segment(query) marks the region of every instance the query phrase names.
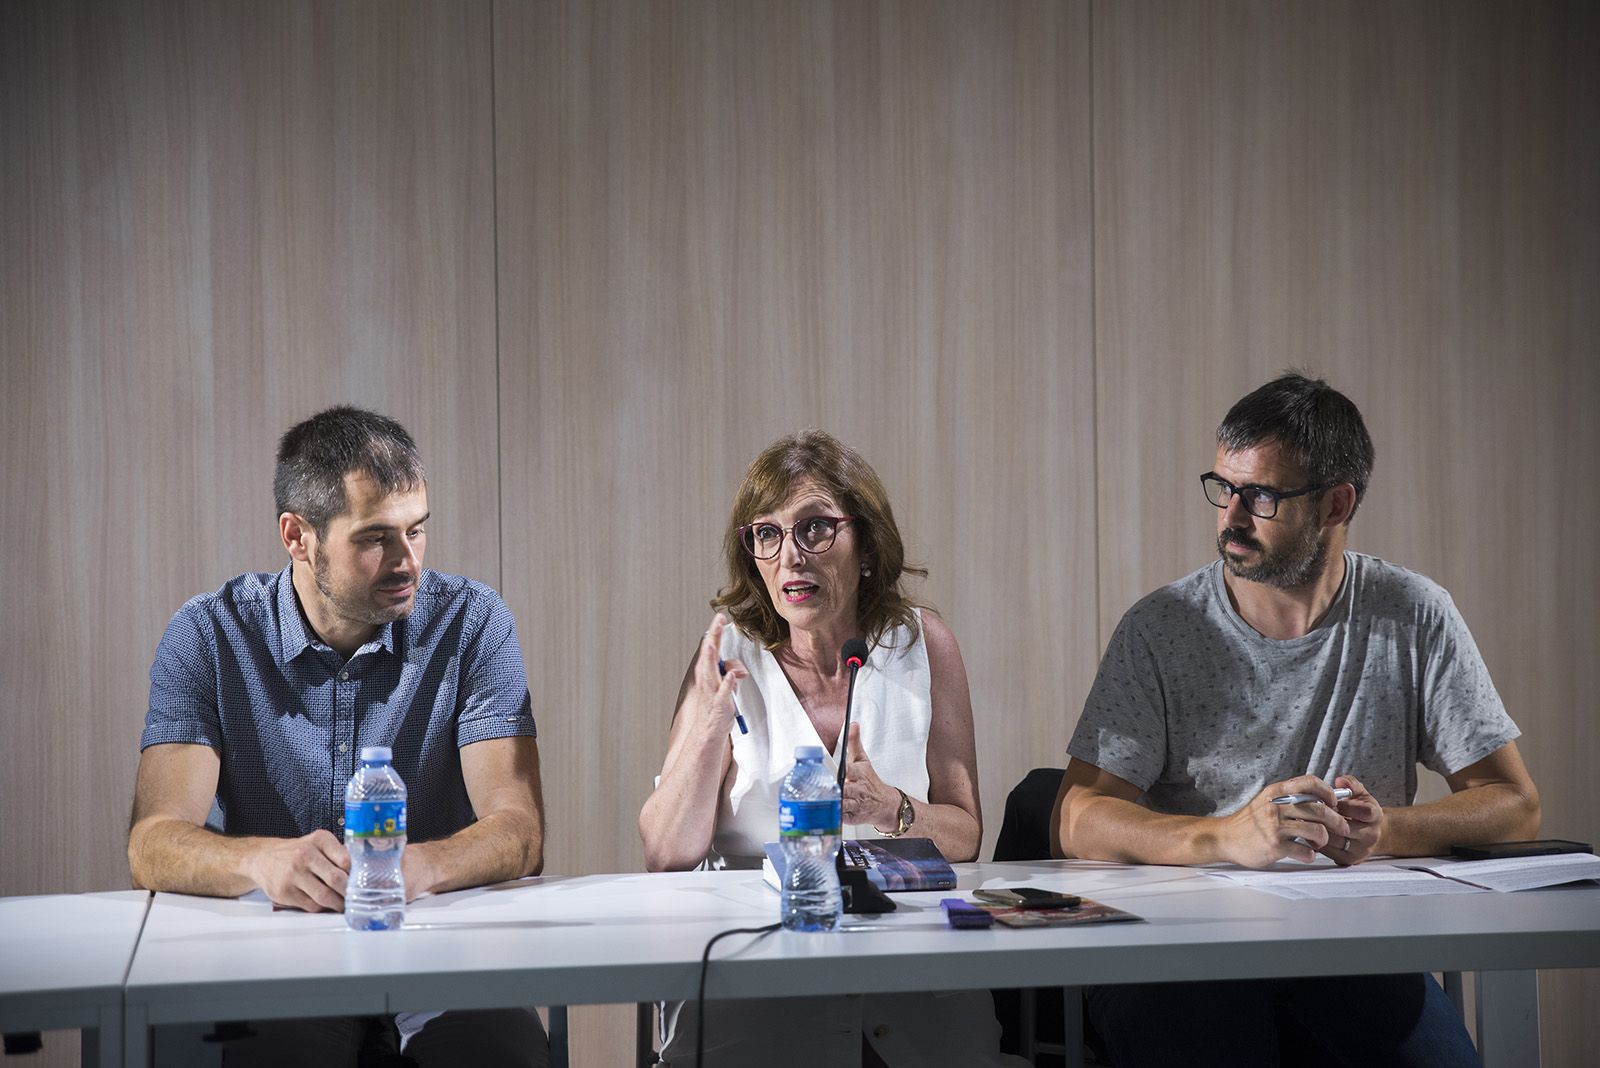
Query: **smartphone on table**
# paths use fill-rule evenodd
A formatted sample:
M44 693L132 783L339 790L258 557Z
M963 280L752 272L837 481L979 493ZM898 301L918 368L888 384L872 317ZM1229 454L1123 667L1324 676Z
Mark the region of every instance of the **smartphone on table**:
M1466 860L1482 860L1593 852L1590 844L1568 840L1546 839L1469 845L1459 844L1451 846L1451 856Z
M1078 907L1081 903L1080 896L1030 887L979 889L973 892L974 897L987 903L1027 909L1069 909Z

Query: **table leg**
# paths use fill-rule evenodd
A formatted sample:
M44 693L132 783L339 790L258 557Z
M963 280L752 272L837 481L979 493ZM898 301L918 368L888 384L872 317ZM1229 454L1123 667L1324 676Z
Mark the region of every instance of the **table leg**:
M1521 971L1487 971L1478 973L1477 992L1478 1048L1485 1068L1536 1068L1540 1063L1539 1020L1536 970Z
M1082 1068L1083 1061L1084 1039L1083 1017L1084 1007L1082 988L1069 986L1063 988L1063 1068Z
M1447 997L1464 1020L1466 1019L1465 998L1463 972L1444 972L1442 986Z
M654 1018L655 1004L648 1002L637 1003L636 1018L635 1068L646 1068L658 1062L654 1045Z
M569 1068L569 1036L568 1011L566 1005L552 1005L547 1008L549 1024L548 1043L549 1041L551 1068Z
M1016 991L1019 1010L1019 1031L1020 1055L1031 1064L1036 1063L1037 1029L1037 1005L1041 989L1025 988Z
M97 1027L82 1029L80 1063L86 1068L121 1068L123 1061L122 1010L120 1005L102 1006L98 1015Z
M122 1061L124 1068L150 1068L151 1056L152 1033L148 1024L147 1013L143 1006L125 1004L122 1013L121 1043Z

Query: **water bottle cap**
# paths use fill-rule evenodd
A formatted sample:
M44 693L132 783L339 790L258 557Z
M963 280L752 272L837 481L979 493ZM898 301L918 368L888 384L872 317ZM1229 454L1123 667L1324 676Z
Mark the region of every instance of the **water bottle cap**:
M804 745L797 746L794 753L796 760L819 760L823 759L825 751L821 746L809 746Z
M364 763L370 764L389 763L392 759L392 753L390 747L382 746L367 746L360 749L360 760Z

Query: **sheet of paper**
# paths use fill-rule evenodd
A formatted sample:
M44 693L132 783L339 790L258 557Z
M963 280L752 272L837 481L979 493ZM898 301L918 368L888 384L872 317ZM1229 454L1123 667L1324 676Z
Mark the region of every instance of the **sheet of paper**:
M1287 898L1304 899L1357 898L1483 892L1481 888L1437 877L1429 873L1384 865L1360 865L1349 868L1308 867L1296 870L1277 869L1268 871L1214 870L1207 874L1227 881Z
M1600 879L1600 855L1585 853L1470 861L1441 860L1405 864L1412 869L1491 890L1504 892L1540 888L1581 880Z

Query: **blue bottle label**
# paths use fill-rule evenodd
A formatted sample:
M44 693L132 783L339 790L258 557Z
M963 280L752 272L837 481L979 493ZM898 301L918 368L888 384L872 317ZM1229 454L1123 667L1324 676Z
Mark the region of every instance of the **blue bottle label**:
M406 802L402 800L345 802L345 831L347 835L362 838L377 838L398 837L406 834Z
M839 834L841 824L841 802L835 799L809 801L781 800L779 806L779 834L786 837L819 834Z

